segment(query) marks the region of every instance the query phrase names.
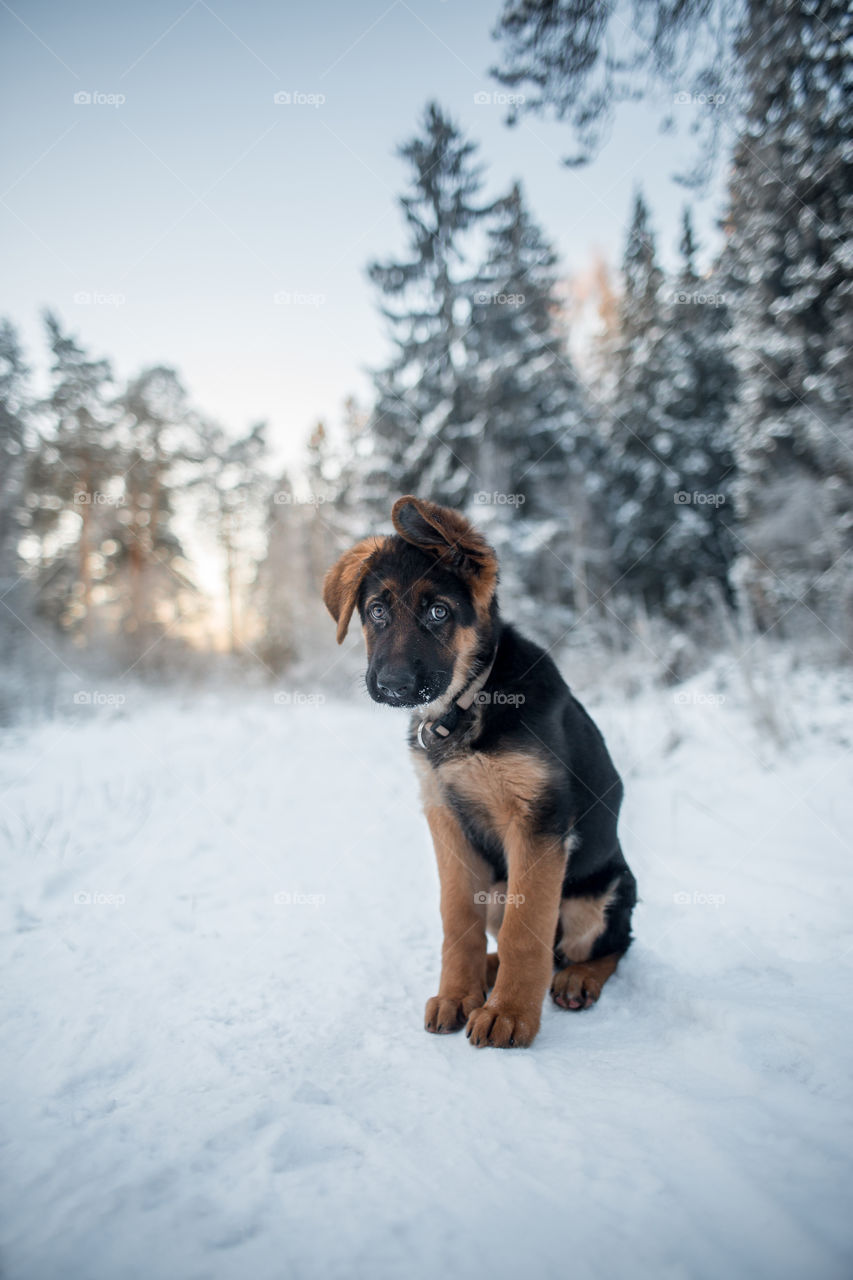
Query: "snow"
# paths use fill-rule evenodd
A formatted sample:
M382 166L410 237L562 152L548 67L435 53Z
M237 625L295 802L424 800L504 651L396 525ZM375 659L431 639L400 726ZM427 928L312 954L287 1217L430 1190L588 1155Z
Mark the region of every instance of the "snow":
M623 844L641 885L634 947L593 1011L574 1015L548 1005L537 1043L528 1051L475 1050L461 1037L428 1037L421 1028L424 1000L436 990L440 942L436 872L403 739L406 717L367 705L258 693L175 699L129 690L123 706L75 705L63 719L8 733L0 749L0 838L5 862L2 1246L7 1280L194 1280L480 1276L706 1278L849 1276L853 1262L849 1213L851 940L849 690L804 675L797 696L783 689L785 749L762 742L736 679L712 678L622 701L589 700L627 781Z

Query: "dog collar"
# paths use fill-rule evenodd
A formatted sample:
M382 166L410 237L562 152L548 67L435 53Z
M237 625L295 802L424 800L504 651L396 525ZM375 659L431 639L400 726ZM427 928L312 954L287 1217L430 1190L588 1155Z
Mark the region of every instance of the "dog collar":
M470 708L484 687L491 673L498 652L496 647L487 666L463 692L445 715L435 720L424 719L420 722L417 733L417 741L424 750L428 750L428 745L424 738L425 731L443 739L449 737L458 724L461 714Z

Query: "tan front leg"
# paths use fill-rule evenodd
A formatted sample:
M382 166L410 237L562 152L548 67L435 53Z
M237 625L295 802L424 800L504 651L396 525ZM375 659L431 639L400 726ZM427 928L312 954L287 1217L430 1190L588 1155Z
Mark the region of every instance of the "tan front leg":
M431 803L424 807L434 844L440 879L440 902L444 936L439 994L427 1001L425 1013L425 1030L437 1033L448 1033L461 1028L471 1012L484 1002L486 995L486 908L490 869L469 844L451 810L443 804Z
M499 966L495 985L488 1002L471 1014L467 1026L467 1034L473 1045L501 1047L528 1046L539 1030L543 1000L552 976L554 943L567 855L565 842L533 836L514 824L505 839L509 870L506 907L498 939Z

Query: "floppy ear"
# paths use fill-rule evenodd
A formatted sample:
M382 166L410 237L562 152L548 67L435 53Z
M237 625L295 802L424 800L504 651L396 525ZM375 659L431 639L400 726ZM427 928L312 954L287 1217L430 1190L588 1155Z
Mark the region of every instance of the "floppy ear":
M340 645L346 636L361 584L368 569L371 556L385 544L382 537L370 537L362 540L344 554L325 576L323 586L323 601L337 624L337 641Z
M457 570L467 581L477 606L484 608L490 603L497 583L498 570L496 554L485 539L460 512L408 495L397 500L392 509L392 522L396 532L408 542L434 554L451 568Z

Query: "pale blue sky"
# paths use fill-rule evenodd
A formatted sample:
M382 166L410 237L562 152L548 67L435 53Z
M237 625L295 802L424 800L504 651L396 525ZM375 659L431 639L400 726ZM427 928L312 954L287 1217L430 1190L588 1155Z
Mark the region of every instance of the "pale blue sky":
M411 134L428 98L436 97L480 145L490 195L522 178L532 209L561 253L568 272L584 270L595 246L617 261L635 184L641 181L651 202L663 260L672 260L685 193L670 179L686 144L657 132L654 114L628 105L597 163L577 172L558 164L573 144L566 128L534 119L507 130L501 106L476 104L474 95L499 91L487 72L499 53L490 36L501 0L321 0L306 4L215 0L74 0L0 0L4 127L0 214L5 268L0 311L19 323L34 362L43 362L39 311L50 304L94 352L112 355L120 375L158 360L178 365L196 402L233 430L265 417L279 457L293 458L316 417L336 418L346 393L369 394L364 368L382 361L387 342L364 271L366 260L399 252L403 233L394 201L405 179L394 145ZM710 252L722 201L719 181L697 208L697 224ZM325 97L323 104L273 102L278 92ZM79 94L123 95L125 102L74 103Z

